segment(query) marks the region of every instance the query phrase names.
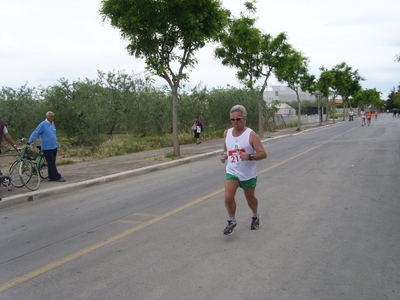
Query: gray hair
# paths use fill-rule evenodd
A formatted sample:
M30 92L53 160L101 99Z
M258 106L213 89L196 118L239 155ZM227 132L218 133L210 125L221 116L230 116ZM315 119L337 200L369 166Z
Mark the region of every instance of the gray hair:
M233 112L242 112L243 116L243 117L247 117L247 112L244 106L240 105L236 105L232 107L230 111L230 115Z
M46 117L50 115L51 114L55 115L54 114L52 111L48 111L46 114Z

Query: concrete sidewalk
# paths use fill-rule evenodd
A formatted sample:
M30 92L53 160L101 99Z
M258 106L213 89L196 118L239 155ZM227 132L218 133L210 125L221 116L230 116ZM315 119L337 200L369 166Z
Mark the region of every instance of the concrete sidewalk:
M6 187L1 187L0 192L2 199L0 202L0 208L36 200L45 197L74 191L78 189L109 182L116 180L140 175L154 171L160 170L201 159L205 157L216 156L216 160L223 149L223 139L215 139L217 140L205 141L198 145L194 144L182 145L180 148L182 158L168 161L165 157L166 154L173 151L172 147L165 148L107 158L94 161L58 166L59 171L66 180L64 183L42 180L39 189L35 191L30 191L25 187L17 188L13 187L12 191L7 191ZM313 128L319 128L318 123L301 126L303 130L299 133L295 128L290 128L266 133L263 141L265 144L268 140L298 134L302 134ZM333 124L329 121L323 123L323 126Z

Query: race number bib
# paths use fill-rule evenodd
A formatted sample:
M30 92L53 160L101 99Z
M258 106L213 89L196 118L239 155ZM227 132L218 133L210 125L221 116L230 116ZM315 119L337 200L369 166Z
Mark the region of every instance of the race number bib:
M232 150L229 150L228 152L228 156L231 162L231 163L236 164L240 162L241 160L240 153L246 151L243 149L236 149Z

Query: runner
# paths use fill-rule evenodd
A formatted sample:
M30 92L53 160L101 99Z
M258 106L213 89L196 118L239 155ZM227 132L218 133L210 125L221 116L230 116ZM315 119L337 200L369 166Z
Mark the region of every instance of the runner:
M371 111L369 111L366 113L367 125L369 126L371 122L372 115Z
M363 108L361 108L361 114L362 126L366 125L365 124L366 114Z
M224 145L224 151L219 158L222 163L227 162L225 178L225 206L227 210L229 219L226 227L223 231L224 235L231 235L237 224L235 216L236 212L236 206L235 195L238 188L242 188L248 205L252 212L252 219L250 227L251 230L257 230L260 226L260 217L258 213L258 200L255 195L255 190L257 183L257 171L255 161L266 158L267 154L257 134L251 129L246 126L247 110L241 105L234 105L230 111L230 117L233 127L225 130L224 135L225 140Z

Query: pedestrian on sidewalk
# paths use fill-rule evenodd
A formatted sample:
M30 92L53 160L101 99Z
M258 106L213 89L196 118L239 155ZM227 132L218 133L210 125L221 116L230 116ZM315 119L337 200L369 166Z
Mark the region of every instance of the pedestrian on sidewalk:
M234 105L230 111L230 119L233 125L232 128L225 130L224 135L224 151L219 160L224 164L227 160L226 169L225 194L225 204L228 214L228 223L223 233L230 236L238 224L235 217L236 209L235 193L240 186L244 190L244 194L252 213L252 219L250 227L251 230L257 230L260 226L260 216L258 212L258 200L255 195L255 190L257 183L257 171L255 161L266 158L267 154L261 141L257 134L251 129L246 126L247 110L241 105Z
M200 139L200 135L203 130L204 130L204 126L202 122L199 118L199 116L195 116L195 117L191 125L191 128L194 133L194 138L196 139L196 143L197 145L201 143Z
M50 181L62 182L66 181L61 175L58 171L56 165L56 160L58 145L56 134L56 127L54 121L54 113L49 110L46 114L46 119L40 123L37 127L33 132L28 140L28 144L30 144L34 141L40 136L41 145L41 149L43 153L48 164L48 172Z
M351 109L349 113L349 121L353 121L354 111Z

